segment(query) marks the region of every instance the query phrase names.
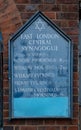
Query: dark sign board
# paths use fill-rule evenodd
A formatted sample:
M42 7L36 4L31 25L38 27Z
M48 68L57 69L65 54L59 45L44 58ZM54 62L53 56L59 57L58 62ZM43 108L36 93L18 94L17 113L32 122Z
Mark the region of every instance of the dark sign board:
M71 109L72 101L71 103L72 89L72 58L72 44L70 38L63 33L60 29L45 16L40 12L37 12L16 34L10 39L9 50L9 67L10 91L10 97L11 101L10 106L10 116L13 118L61 118L59 117L66 118L70 118L71 116Z

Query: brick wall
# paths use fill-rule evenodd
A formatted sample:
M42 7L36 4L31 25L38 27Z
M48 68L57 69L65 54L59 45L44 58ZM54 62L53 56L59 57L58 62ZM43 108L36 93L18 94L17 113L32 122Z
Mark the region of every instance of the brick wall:
M79 26L78 13L78 0L0 0L0 28L2 32L3 36L4 45L3 62L3 120L4 130L78 130L78 125L79 121L78 116L79 109L78 98L78 41L79 29L78 24ZM27 119L21 119L17 120L13 119L14 120L9 120L9 90L8 71L8 41L11 36L14 33L38 10L42 11L45 15L58 25L65 33L71 37L73 44L73 50L74 54L73 59L74 63L73 61L73 118L71 119Z
M3 63L2 58L2 53L0 53L0 127L2 127L3 121L2 123L3 116L2 111L3 107L3 103L2 101L3 99L2 100L3 96L2 97L3 90L2 85L3 81L2 76L2 61Z

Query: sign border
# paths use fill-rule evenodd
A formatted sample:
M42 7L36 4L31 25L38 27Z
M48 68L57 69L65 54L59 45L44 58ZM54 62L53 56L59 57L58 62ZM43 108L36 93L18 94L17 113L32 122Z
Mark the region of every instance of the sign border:
M24 26L23 26L10 38L9 42L8 46L9 44L9 53L8 55L9 59L8 63L9 61L9 67L8 65L9 69L9 76L8 74L9 82L9 118L12 119L16 119L14 118L18 119L19 118L19 119L28 118L26 119L30 118L28 119L35 118L72 118L73 116L73 47L71 39L60 29L59 28L56 24L55 24L42 13L42 12L39 11L29 19L28 22L25 23ZM52 117L17 117L18 118L14 117L13 116L13 96L12 98L13 92L13 76L12 78L13 67L12 60L11 60L13 55L13 51L12 53L11 50L14 40L19 36L33 23L39 16L42 18L54 29L65 39L67 40L70 45L70 72L71 70L70 75L70 82L71 80L70 85L70 93L68 97L70 98L70 102L69 100L70 106L69 105L70 109L70 116L66 117L62 117L58 116L60 117L54 117L56 116Z

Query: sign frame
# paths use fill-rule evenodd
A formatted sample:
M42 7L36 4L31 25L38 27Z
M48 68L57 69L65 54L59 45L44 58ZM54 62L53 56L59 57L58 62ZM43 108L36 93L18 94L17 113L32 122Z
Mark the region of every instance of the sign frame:
M72 100L73 94L73 87L72 89L73 85L73 48L71 39L60 29L59 28L56 24L55 24L42 13L42 12L39 11L28 20L29 21L25 23L23 27L22 27L10 38L9 43L9 87L10 85L9 90L9 96L10 94L9 103L10 101L9 106L10 111L9 115L10 119L14 119L17 118L15 119L22 118L20 119L27 118L29 119L34 118L72 118L73 114L73 98ZM43 117L45 116L36 117L38 116L34 117L33 116L29 117L21 117L23 116L19 117L14 117L13 114L14 110L13 109L13 66L12 62L13 58L12 59L13 53L11 50L12 50L14 40L18 37L32 24L38 17L40 17L46 22L54 29L66 40L67 40L70 45L70 72L71 70L70 75L70 88L69 92L70 90L69 96L70 100L69 101L70 105L69 106L70 114L67 116L52 116L52 117L50 116L46 117L48 116Z

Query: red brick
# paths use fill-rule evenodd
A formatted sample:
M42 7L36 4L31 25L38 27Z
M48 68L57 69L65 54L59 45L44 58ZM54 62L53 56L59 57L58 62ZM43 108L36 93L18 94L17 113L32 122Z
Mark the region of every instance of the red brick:
M68 34L66 35L70 35L70 38L72 34L73 35L75 36L79 34L79 29L77 28L72 27L74 28L70 27L72 28L64 28L63 26L63 30Z
M61 27L61 20L53 19L55 20L51 20L59 27Z
M73 12L77 12L78 10L78 4L67 4L65 5L66 4L62 5L62 11L65 12L70 12L68 11Z
M49 3L55 4L55 0L44 0L44 4L51 4Z
M8 109L7 111L3 111L3 114L4 118L8 117L9 115Z
M78 124L78 118L73 119L71 121L71 125L75 125Z
M6 102L10 101L9 100L9 97L7 95L3 97L3 101Z
M9 95L9 89L7 88L6 87L3 91L4 96Z
M21 13L21 17L22 19L26 19L26 20L30 18L34 13Z
M21 126L21 130L37 130L37 128L33 126Z
M61 22L61 27L68 27L68 21L67 20L63 20L59 22Z
M76 103L78 102L78 96L73 96L73 102Z
M20 120L22 119L15 120L17 119L11 120L10 121L8 116L7 118L4 118L4 119L3 123L4 121L4 126L8 125L6 126L11 125L16 126L14 125L18 126L16 125L21 126L23 125L24 127L25 123L25 119L23 120L24 119Z
M8 80L4 80L3 83L4 89L9 87L9 83Z
M37 11L39 7L39 5L37 4L29 4L25 5L17 5L17 7L20 12L24 12L31 11L32 12L33 11Z
M79 77L78 72L74 72L73 75L74 80L78 80ZM78 87L78 86L77 85L77 87Z
M6 63L3 67L4 72L8 71L8 65Z
M3 109L6 110L10 109L9 108L9 103L7 102L6 101L3 105Z
M56 124L56 120L52 119L46 119L45 121L44 119L44 124L47 125L55 125Z
M68 130L67 126L64 126L60 129L63 130Z
M4 128L2 129L7 130L14 130L13 126L4 126Z
M74 20L70 21L72 20L68 21L68 27L78 27L79 24L78 21Z
M43 125L43 122L45 122L41 119L34 119L36 120L32 119L30 120L26 120L26 124L29 125L33 125L31 126L36 125Z
M78 40L79 40L77 36L79 34L79 30L77 30L77 33L73 35L70 36L71 40L72 38L73 43L77 44Z
M43 3L43 0L31 0L31 4L38 4Z
M41 126L43 127L38 127L38 130L61 130L61 127L57 126Z
M6 79L4 80L8 80L8 72L4 72L3 75L3 80Z
M56 18L58 19L62 19L73 20L78 19L78 13L74 12L70 13L72 12L67 13L63 12L64 13L59 12L61 13L56 13Z
M71 125L71 120L67 119L61 119L63 120L59 119L57 120L56 121L56 125L67 125L67 127L70 123Z
M17 126L16 125L14 130L19 130L19 127Z
M50 12L48 12L44 13L44 14L51 19L56 19L56 13L52 12L48 13Z
M78 1L76 0L57 0L57 3L60 4L78 4Z
M73 111L73 116L74 118L78 118L78 112Z
M30 3L30 0L14 0L16 3L21 4Z
M77 65L78 63L78 59L74 57L73 59L73 63Z
M69 130L78 130L78 127L76 126L72 126L67 129Z
M79 108L79 104L77 103L73 105L73 110L78 112Z
M49 11L55 11L56 12L61 11L61 5L54 4L56 5L52 4L44 4L43 7L42 11L49 12L47 11L51 12Z
M76 88L73 89L73 94L76 95L78 95L78 89Z

